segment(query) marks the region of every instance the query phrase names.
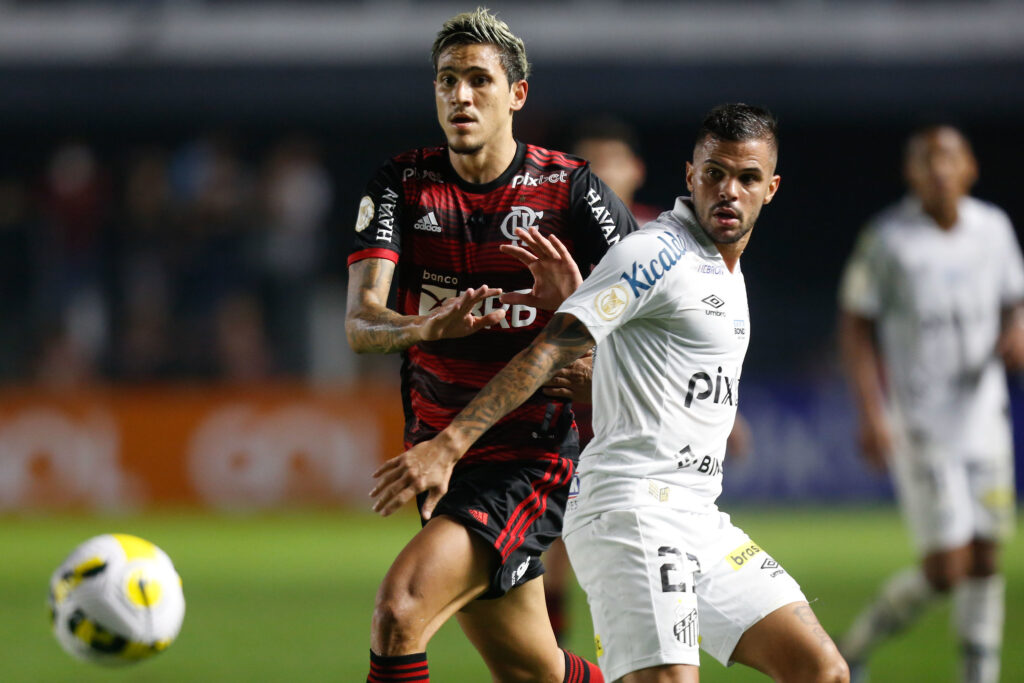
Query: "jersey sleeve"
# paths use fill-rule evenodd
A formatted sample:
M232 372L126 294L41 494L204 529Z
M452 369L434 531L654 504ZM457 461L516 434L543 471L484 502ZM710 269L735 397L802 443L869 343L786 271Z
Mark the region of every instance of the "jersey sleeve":
M637 223L631 212L611 189L595 174L588 163L573 171L570 184L570 218L577 247L576 252L581 272L586 273L591 267L598 263L611 246L617 243L625 236L637 230Z
M350 254L348 258L348 265L367 258L384 258L397 263L401 249L401 233L400 226L403 203L403 191L399 170L393 161L381 167L369 183L360 202Z
M877 231L869 227L860 234L853 252L845 267L840 283L839 294L840 308L844 311L868 318L877 318L881 312L882 302L882 287L883 253L881 247L881 239Z
M1001 219L1005 244L1003 249L998 250L1001 261L1000 302L1003 307L1011 307L1024 303L1024 259L1022 255L1020 245L1008 216L1000 210L999 215Z
M562 303L557 312L571 314L583 323L594 340L599 343L613 331L632 320L657 316L665 313L667 278L662 279L652 286L637 279L637 269L640 264L665 247L652 232L645 231L631 236L612 246L591 273L574 293Z

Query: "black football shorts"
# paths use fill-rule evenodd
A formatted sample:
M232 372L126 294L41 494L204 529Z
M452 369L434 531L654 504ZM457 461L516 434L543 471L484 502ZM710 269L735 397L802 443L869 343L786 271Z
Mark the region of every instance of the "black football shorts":
M447 515L462 523L467 529L485 539L498 553L499 563L489 588L479 599L493 599L501 597L512 588L545 573L540 556L561 533L570 480L575 470L575 461L566 456L550 461L517 461L471 464L454 470L446 493L435 508L433 515ZM416 501L421 508L425 494L421 494Z

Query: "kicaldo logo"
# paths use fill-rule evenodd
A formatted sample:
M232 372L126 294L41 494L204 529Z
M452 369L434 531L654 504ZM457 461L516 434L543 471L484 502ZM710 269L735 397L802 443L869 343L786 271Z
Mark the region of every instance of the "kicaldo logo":
M501 303L498 296L493 296L485 299L477 304L470 312L475 316L481 316L486 315L496 310L503 309L507 311L505 318L501 320L500 327L505 329L526 327L530 325L536 320L537 312L535 308L521 304L511 305ZM448 288L435 285L421 284L419 315L425 315L440 306L448 299L458 296L461 292L453 288ZM527 293L531 290L525 289L516 291Z
M755 542L749 542L731 551L726 557L728 563L732 566L734 571L742 568L747 565L752 558L763 551Z
M303 503L361 499L375 466L379 446L376 426L363 415L356 421L347 421L312 406L300 404L285 405L269 411L235 404L213 412L194 432L188 451L188 467L191 483L202 498L213 506L223 508L262 508L286 502Z
M29 408L0 421L0 511L23 507L88 505L98 507L114 507L132 502L137 496L137 483L122 470L118 456L121 440L113 417L104 411L95 411L83 416L72 416L60 410L48 408Z

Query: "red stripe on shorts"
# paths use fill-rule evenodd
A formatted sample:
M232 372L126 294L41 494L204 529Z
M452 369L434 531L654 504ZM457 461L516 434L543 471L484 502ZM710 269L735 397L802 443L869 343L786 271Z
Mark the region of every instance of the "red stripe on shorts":
M545 511L550 492L565 484L571 475L573 468L571 461L561 458L550 463L542 478L533 483L533 491L516 507L495 543L503 561L523 543L526 531Z

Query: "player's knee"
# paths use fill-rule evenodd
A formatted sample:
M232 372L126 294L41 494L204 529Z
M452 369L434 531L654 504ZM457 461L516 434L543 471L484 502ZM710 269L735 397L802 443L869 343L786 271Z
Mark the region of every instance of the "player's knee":
M824 659L821 663L815 683L849 683L850 679L850 673L848 665L844 658L836 650Z
M385 583L379 588L372 619L372 641L379 654L389 655L403 653L419 641L422 631L421 625L424 620L420 618L417 601L411 593L391 587Z

